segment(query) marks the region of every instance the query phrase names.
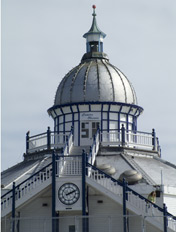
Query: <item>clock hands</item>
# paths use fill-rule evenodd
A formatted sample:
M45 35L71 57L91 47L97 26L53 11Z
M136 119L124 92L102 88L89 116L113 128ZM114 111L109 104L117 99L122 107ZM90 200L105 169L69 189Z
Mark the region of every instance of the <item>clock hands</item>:
M77 190L72 190L72 191L66 194L66 196L67 196L75 192Z

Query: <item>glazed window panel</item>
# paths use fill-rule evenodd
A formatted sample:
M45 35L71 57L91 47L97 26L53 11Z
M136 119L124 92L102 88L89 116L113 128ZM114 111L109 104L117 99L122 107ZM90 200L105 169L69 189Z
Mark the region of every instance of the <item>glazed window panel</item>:
M103 114L103 119L107 119L107 113L105 111Z
M89 105L80 105L79 108L81 112L88 111L89 111Z
M122 110L121 112L128 113L130 109L130 107L124 106L123 105Z
M60 124L59 127L59 131L63 131L63 124Z
M69 123L65 123L65 129L66 131L70 131L71 129L72 123L71 122Z
M103 105L103 111L108 111L109 107L109 105Z
M76 106L72 106L72 108L73 112L77 112L78 111Z
M60 109L55 109L55 111L57 115L61 115L62 113Z
M74 122L74 135L78 135L78 122ZM77 136L75 136L75 139L77 139Z
M56 116L54 112L52 111L51 110L51 114L54 119Z
M75 113L74 115L74 119L77 120L78 120L78 113Z
M118 123L113 121L110 121L110 130L114 130L112 129L117 130L118 128Z
M130 114L128 117L128 120L131 124L133 122L133 118Z
M65 114L70 113L71 109L70 111L70 107L63 107L62 109L64 113Z
M116 113L110 113L110 120L117 120L118 118L118 114Z
M72 119L72 114L67 114L69 115L65 115L65 121L71 121Z
M128 130L131 131L132 129L132 124L128 124Z
M103 121L103 130L107 130L107 121Z
M126 115L124 114L120 114L120 121L126 121Z
M63 123L63 116L60 116L59 119L59 123Z
M101 111L101 105L95 104L96 105L91 105L91 111Z
M113 111L117 111L118 112L119 111L121 106L117 105L111 105L111 106L110 110Z

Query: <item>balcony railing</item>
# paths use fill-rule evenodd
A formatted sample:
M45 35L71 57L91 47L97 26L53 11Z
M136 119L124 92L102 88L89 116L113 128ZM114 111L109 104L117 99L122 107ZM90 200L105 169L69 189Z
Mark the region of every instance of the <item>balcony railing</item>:
M151 150L156 151L160 154L160 150L159 141L157 137L156 136L154 128L151 133L135 131L126 130L122 124L122 128L119 130L115 130L115 129L107 131L102 131L101 134L100 139L101 137L101 145L104 146L120 146L134 148Z
M47 132L32 136L29 136L29 131L26 135L26 153L32 153L41 151L49 149L55 149L64 147L65 145L68 141L70 142L71 141L67 138L71 136L73 137L73 130L70 131L71 135L68 133L64 134L50 131L50 130L49 126Z
M151 133L135 131L126 130L122 124L122 128L120 129L105 130L98 132L100 134L95 138L99 140L99 143L97 140L96 143L97 144L101 143L102 146L114 146L134 148L141 149L150 150L158 152L158 153L160 157L160 150L159 141L157 137L156 136L154 128ZM32 136L29 136L29 131L26 135L26 153L32 153L44 150L51 149L63 148L68 142L71 135L72 137L72 142L74 138L74 133L72 128L70 133L66 133L66 134L54 132L50 131L50 130L49 126L47 132ZM95 148L96 146L92 147ZM70 147L72 146L67 146Z

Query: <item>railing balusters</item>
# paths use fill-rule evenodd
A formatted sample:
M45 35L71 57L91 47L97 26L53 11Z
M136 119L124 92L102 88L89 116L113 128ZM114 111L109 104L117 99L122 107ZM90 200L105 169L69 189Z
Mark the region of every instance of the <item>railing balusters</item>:
M152 216L154 219L153 215L156 215L155 220L160 221L158 222L162 223L163 213L164 212L162 208L153 203L148 201L148 199L147 199L133 190L129 187L127 185L126 189L128 195L127 200L133 207L139 210L140 210L143 215ZM110 176L105 173L92 165L88 163L87 162L87 166L88 170L91 170L91 174L89 176L92 180L100 184L114 193L119 196L122 196L122 183ZM170 220L168 224L170 228L174 228L176 224L176 217L166 212L166 216L171 218L173 220Z

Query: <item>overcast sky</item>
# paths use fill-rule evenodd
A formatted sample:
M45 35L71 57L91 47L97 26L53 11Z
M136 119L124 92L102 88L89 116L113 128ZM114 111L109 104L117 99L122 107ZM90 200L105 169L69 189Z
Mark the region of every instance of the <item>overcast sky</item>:
M155 128L162 150L162 158L176 164L176 67L176 0L170 0L73 0L2 0L2 170L22 161L25 150L25 134L29 129L32 135L45 132L49 125L53 130L53 122L46 112L53 104L54 98L57 87L64 76L70 69L79 64L80 60L86 49L85 40L82 35L89 30L92 22L92 4L96 5L97 20L100 29L108 35L104 41L104 52L108 54L111 63L124 72L133 85L136 91L139 105L144 108L144 112L138 120L138 130L150 132Z

